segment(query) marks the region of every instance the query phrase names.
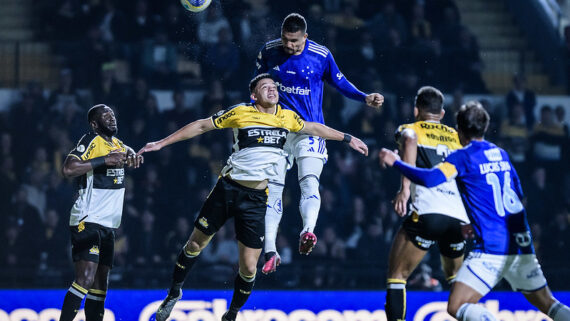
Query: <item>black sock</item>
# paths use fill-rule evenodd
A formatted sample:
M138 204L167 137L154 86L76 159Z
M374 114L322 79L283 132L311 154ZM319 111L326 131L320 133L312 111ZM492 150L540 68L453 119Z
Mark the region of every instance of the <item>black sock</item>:
M77 314L83 300L88 291L77 284L74 281L65 296L60 316L59 321L72 321Z
M255 279L255 275L251 278L244 278L238 273L235 280L234 287L234 291L231 303L228 311L226 315L227 320L235 320L240 309L245 304L249 297L253 288Z
M171 296L176 297L180 294L180 290L183 284L186 277L197 259L197 256L199 253L195 255L187 254L184 247L179 254L178 258L173 271L171 289L170 287L169 294Z
M86 298L84 306L86 321L102 321L104 314L105 310L104 306L106 295L106 291L94 289L90 289Z
M389 279L387 285L385 310L387 318L387 321L398 321L402 320L405 321L406 311L406 293L405 288L406 282L403 280L393 279Z

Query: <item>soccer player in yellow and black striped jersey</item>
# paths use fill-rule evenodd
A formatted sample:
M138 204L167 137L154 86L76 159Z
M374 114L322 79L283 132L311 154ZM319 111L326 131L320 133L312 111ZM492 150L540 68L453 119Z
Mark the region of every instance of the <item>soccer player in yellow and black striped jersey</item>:
M469 222L455 180L430 188L414 184L402 175L401 188L393 202L396 213L401 216L408 214L394 239L389 255L386 303L385 309L388 321L405 320L406 310L406 297L405 288L407 279L431 247L437 243L440 250L444 273L451 283L463 260L465 242L461 230L461 225ZM435 88L427 86L420 88L416 96L414 112L417 122L401 125L396 132L396 139L399 145L403 161L422 168L431 168L442 162L450 151L461 148L457 132L452 128L440 123L444 114L443 105L443 94ZM411 194L412 199L409 213L406 207Z
M131 148L115 137L118 128L115 116L111 108L102 104L91 107L87 117L93 131L82 137L76 146L67 157L63 166L63 175L68 178L79 177L79 194L70 214L70 224L72 247L72 256L75 267L75 279L65 297L59 321L70 321L74 319L85 296L85 312L87 321L103 320L104 304L108 283L109 272L112 267L114 250L114 230L120 226L124 196L124 166L139 167L143 156L137 156Z
M228 218L235 217L234 221L239 251L239 272L235 279L233 296L229 309L221 319L227 321L234 321L240 308L244 305L253 288L256 272L256 267L263 245L264 237L268 179L276 175L276 168L286 155L283 148L288 132L296 132L305 133L333 140L345 141L354 149L363 154L368 155L367 146L358 139L330 128L322 124L303 121L295 112L282 108L278 103L279 96L276 84L269 74L260 74L251 81L249 87L253 104L239 104L219 112L210 118L194 121L162 140L146 144L138 153L156 151L170 144L197 136L213 129L232 128L234 132L234 144L233 151L221 173L219 180L205 202L195 222L195 227L188 241L180 253L174 268L172 284L167 296L159 307L156 316L156 321L165 321L169 316L175 304L182 296L181 288L185 278L202 250Z

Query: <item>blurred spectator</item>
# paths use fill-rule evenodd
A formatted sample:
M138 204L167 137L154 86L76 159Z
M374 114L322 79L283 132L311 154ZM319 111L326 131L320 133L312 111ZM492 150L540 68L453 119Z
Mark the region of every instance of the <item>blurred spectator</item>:
M148 2L145 0L136 0L134 6L134 14L128 18L127 23L126 40L133 43L140 42L146 39L150 39L154 35L154 31L157 26L157 22L154 16L149 12L148 7Z
M221 28L218 32L218 42L214 45L208 46L203 57L203 69L207 79L215 79L220 80L224 83L229 85L236 76L236 71L238 70L240 61L240 54L239 49L231 40L232 34L230 28ZM237 87L244 84L236 84Z
M523 104L517 103L510 109L509 116L501 125L500 130L500 141L502 146L508 153L511 161L516 164L522 164L526 159L526 155L528 147L528 142L529 132L526 125Z
M564 267L570 266L570 256L566 255L560 255L567 250L570 245L570 215L566 207L561 207L554 212L548 214L554 214L554 218L547 223L547 233L544 233L542 240L543 242L542 253L545 264Z
M131 248L128 254L133 256L132 262L135 266L148 267L158 266L163 264L163 260L161 255L165 250L170 251L175 249L163 249L162 241L160 238L161 234L157 231L155 221L155 215L147 209L143 211L138 223L138 227L136 230L139 235L136 242L132 242Z
M99 82L97 82L92 90L92 96L94 105L96 104L103 103L115 109L118 107L123 100L123 95L124 91L122 87L117 81L115 73L116 67L115 63L111 62L103 63L100 70L101 77Z
M40 258L39 269L45 271L56 268L67 267L70 254L68 248L68 232L66 223L64 220L60 220L60 215L64 213L57 213L56 210L50 208L46 210L44 228L43 232L38 236L40 239L39 244Z
M508 93L506 97L506 102L507 110L509 114L515 104L522 104L524 109L525 121L527 128L532 129L535 123L534 110L536 103L536 98L534 92L526 88L526 79L524 75L520 74L515 74L513 77L513 88Z
M154 39L144 43L141 60L142 72L146 79L150 80L150 85L155 88L160 88L162 89L174 87L178 81L176 72L177 64L177 54L175 46L168 42L168 37L165 30L158 28L154 30Z
M69 69L65 68L60 71L59 86L56 90L52 91L50 96L48 100L48 104L49 112L53 114L58 114L63 112L65 106L70 104L77 107L85 105L77 89L76 85L74 81L72 71Z
M565 133L563 127L556 121L554 112L550 106L545 105L540 108L540 121L534 126L530 140L531 148L531 155L533 160L542 164L553 165L559 164L562 159L562 153L565 142Z
M226 29L231 30L230 25L228 21L224 16L222 10L217 6L215 5L208 8L206 12L207 15L205 21L201 22L198 27L198 38L201 44L206 45L216 45L219 41L219 31L222 29ZM232 39L231 33L230 35L230 42Z

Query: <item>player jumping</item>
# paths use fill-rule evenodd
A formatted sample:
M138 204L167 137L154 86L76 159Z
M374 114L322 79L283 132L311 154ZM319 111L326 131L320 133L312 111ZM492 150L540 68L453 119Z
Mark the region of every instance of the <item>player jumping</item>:
M308 39L306 21L300 14L292 13L284 19L281 29L281 38L266 43L258 54L256 64L256 74L268 72L275 78L280 94L280 102L283 107L294 111L300 115L303 120L323 124L322 97L324 80L348 98L364 102L369 106L379 108L385 99L379 93L366 94L362 92L346 79L337 66L331 53L327 48ZM303 134L290 134L285 149L297 162L301 197L299 207L303 222L303 228L300 235L299 252L308 255L317 242L317 237L313 234L320 207L319 180L324 164L328 158L325 140L319 137ZM282 213L282 197L286 172L289 165L283 160L277 176L272 178L269 183L269 195L266 218L265 264L262 273L274 272L280 260L276 247L276 236Z

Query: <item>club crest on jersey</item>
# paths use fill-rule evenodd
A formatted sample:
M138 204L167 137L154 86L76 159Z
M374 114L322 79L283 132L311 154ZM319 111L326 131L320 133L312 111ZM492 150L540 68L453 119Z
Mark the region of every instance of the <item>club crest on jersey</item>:
M208 228L209 224L207 221L208 220L204 217L201 217L198 221L199 224L205 228Z
M89 254L95 255L99 255L99 247L95 245L89 250Z

